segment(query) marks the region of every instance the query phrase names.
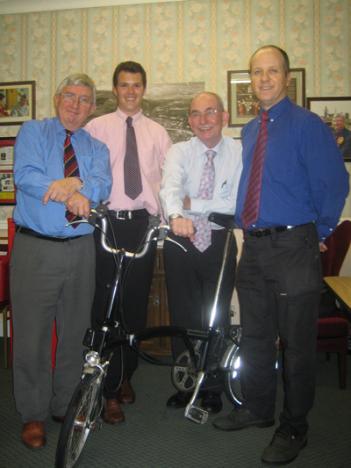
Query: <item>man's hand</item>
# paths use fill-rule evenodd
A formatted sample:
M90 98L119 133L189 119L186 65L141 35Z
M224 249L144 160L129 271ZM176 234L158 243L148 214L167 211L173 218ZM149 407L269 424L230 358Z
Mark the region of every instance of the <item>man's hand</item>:
M90 213L90 202L88 198L78 192L75 192L66 202L66 208L75 215L83 217L88 218Z
M319 249L321 253L322 253L328 250L328 248L324 242L319 242Z
M46 204L51 200L57 202L66 203L69 198L76 192L80 190L82 186L81 180L77 177L66 177L66 178L53 181L50 185L48 189L43 198L43 203Z
M180 217L178 218L172 219L170 222L170 226L173 233L178 236L185 237L189 237L191 241L192 240L193 240L195 232L194 226L192 220L187 218Z

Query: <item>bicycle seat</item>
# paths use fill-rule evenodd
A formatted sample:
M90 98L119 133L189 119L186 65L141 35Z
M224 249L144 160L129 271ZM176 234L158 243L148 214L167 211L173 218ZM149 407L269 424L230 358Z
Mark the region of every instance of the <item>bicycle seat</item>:
M209 213L208 220L225 228L229 230L235 228L236 226L235 222L235 218L233 214L226 214L215 212Z

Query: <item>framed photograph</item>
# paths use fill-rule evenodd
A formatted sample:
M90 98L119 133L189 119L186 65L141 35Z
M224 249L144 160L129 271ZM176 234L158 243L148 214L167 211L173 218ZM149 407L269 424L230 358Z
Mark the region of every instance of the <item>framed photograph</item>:
M324 122L330 127L334 134L338 146L343 156L344 160L350 162L351 160L351 96L347 97L311 97L307 98L307 108L321 117Z
M21 82L16 82L0 83L0 125L19 125L28 120L35 119L35 81L25 81Z
M227 71L228 91L228 95L229 127L242 127L252 119L258 115L259 111L259 104L257 99L252 92L250 76L248 70L240 70L236 71ZM288 90L288 95L293 102L303 107L305 106L305 68L295 68L290 70L291 78Z
M14 151L15 137L0 137L0 205L15 204L15 190L13 173Z

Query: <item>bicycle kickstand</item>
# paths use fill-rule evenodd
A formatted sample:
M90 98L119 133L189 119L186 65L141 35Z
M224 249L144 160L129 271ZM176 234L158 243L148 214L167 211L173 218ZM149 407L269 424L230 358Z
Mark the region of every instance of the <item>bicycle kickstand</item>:
M196 385L191 399L187 406L184 413L185 417L197 423L202 424L206 423L208 418L208 412L194 404L196 400L198 395L205 376L205 374L202 370L198 373Z

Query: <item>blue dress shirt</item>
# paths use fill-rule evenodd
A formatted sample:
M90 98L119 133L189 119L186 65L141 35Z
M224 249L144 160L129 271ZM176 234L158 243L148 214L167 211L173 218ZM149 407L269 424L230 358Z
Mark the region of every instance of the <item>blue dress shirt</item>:
M65 130L57 117L40 121L30 121L23 124L16 139L14 166L14 177L16 188L16 206L14 212L14 219L16 224L27 227L44 235L58 237L72 237L92 233L93 227L84 223L75 228L67 225L67 220L65 216L65 205L51 200L44 206L42 199L50 184L55 180L64 178L64 150ZM90 136L84 129L78 129L71 137L73 147L78 161L80 176L84 184L81 193L89 199L93 206L108 198L111 188L112 180L108 149L104 144Z
M338 222L349 188L348 175L331 131L323 121L315 114L294 104L287 97L269 109L268 138L264 163L259 216L257 222L250 227L254 229L290 225L299 225L311 222L315 222L320 239L328 237ZM243 170L238 192L236 219L240 223L246 194L252 160L260 123L260 116L246 125L242 130L243 153Z

